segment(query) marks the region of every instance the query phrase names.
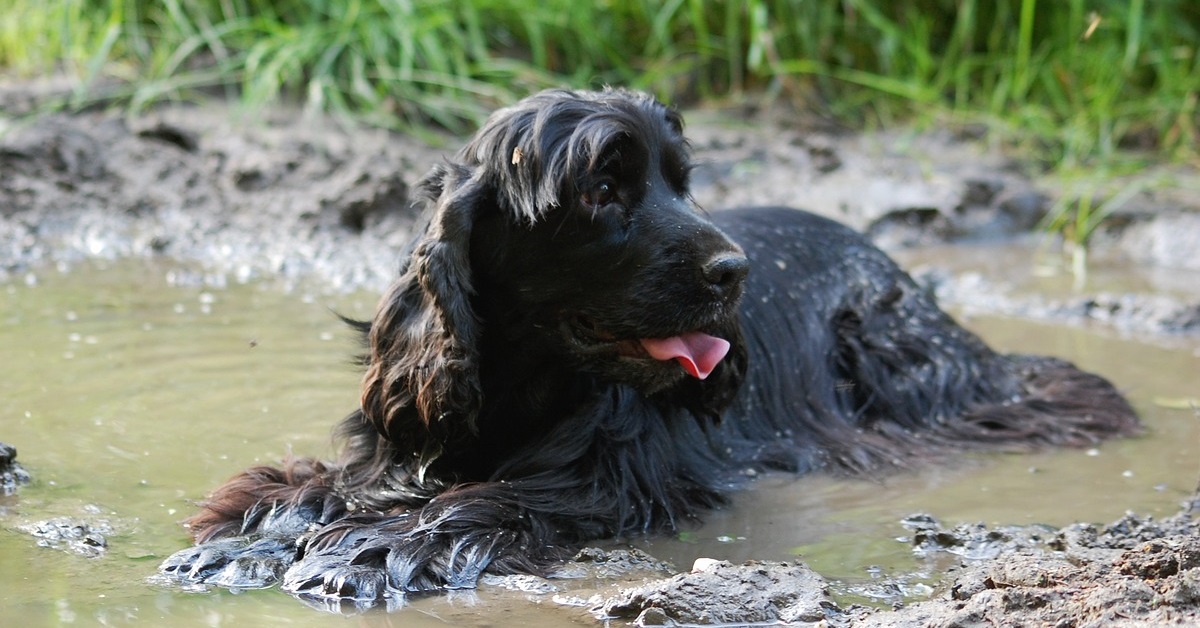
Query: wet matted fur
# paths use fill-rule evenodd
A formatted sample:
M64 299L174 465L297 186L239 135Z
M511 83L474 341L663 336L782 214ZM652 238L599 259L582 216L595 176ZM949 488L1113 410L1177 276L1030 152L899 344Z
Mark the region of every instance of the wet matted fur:
M753 208L703 214L688 196L689 154L679 115L646 95L620 90L596 92L547 91L497 112L454 158L433 168L421 185L426 224L405 254L400 276L382 299L372 322L361 324L369 351L360 407L340 424L341 454L336 463L304 459L246 470L215 491L188 524L198 544L167 559L160 570L181 581L244 588L281 583L285 590L312 600L395 603L411 592L473 587L483 571L543 573L588 540L674 531L697 520L745 481L747 469L873 473L965 449L1089 445L1104 437L1137 431L1137 416L1111 383L1054 358L996 353L938 309L932 298L864 237L832 221L790 208Z

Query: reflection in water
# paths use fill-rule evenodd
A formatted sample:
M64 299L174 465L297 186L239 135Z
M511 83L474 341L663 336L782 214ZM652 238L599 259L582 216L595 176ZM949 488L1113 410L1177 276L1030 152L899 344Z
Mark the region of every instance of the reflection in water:
M0 440L14 444L35 480L14 497L0 497L0 604L7 623L164 623L175 625L327 624L329 618L276 591L186 593L147 583L160 559L189 541L178 522L206 492L246 465L275 461L289 454L329 456L329 428L357 402L358 374L351 361L357 341L332 313L367 318L377 295L337 295L266 285L205 286L203 281L166 281L169 268L158 262L127 262L60 273L47 269L30 281L0 284ZM1200 476L1200 421L1183 400L1200 396L1200 360L1196 343L1168 349L1060 327L978 318L966 322L1000 349L1058 354L1113 379L1128 392L1150 427L1147 436L1102 444L1093 450L979 457L883 479L765 476L727 508L676 539L632 540L633 544L686 569L697 556L734 560L801 558L827 577L860 584L877 575L922 569L905 544L894 539L907 533L898 521L915 512L928 512L950 526L960 522L1068 524L1078 520L1108 523L1128 510L1161 515L1172 513ZM487 586L475 594L418 599L398 614L367 613L359 621L371 625L460 625L466 623L553 625L591 622L581 609L529 602L524 594ZM107 548L95 559L41 547L20 528L58 516L106 526ZM567 595L581 586L565 580L556 586Z

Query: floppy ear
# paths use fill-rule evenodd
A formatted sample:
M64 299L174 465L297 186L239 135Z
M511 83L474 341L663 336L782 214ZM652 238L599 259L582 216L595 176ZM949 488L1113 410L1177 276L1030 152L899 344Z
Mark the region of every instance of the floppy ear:
M432 214L423 235L414 243L400 275L382 299L368 333L369 356L362 392L362 410L379 432L396 443L436 457L436 451L448 438L473 432L482 397L478 368L479 323L471 305L472 285L469 245L476 209L484 200L484 188L466 167L447 165L436 167L420 185Z

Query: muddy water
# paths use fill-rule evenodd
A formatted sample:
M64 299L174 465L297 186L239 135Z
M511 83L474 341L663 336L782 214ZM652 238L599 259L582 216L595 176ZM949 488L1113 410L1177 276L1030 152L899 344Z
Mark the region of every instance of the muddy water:
M0 440L14 444L36 481L14 497L0 499L0 608L6 625L80 624L85 625L327 625L331 619L276 591L185 593L147 583L160 558L188 542L178 522L204 493L240 468L294 453L328 455L330 425L355 404L357 375L349 360L355 341L330 312L366 317L376 295L332 295L302 286L233 285L158 262L130 262L58 271L48 268L0 286ZM1067 524L1076 521L1110 522L1128 510L1165 515L1173 511L1200 477L1200 418L1187 402L1200 396L1200 342L1145 344L1101 332L974 316L967 323L1000 349L1058 354L1120 382L1150 426L1146 437L1103 444L1094 450L970 458L958 464L874 481L767 477L704 525L672 539L632 542L685 569L699 555L728 560L801 558L836 583L841 596L886 602L901 593L919 596L945 564L925 564L911 555L898 519L922 510L950 525L962 522ZM586 613L539 596L484 587L479 592L420 600L396 615L373 613L359 619L366 625L591 625ZM60 515L107 528L108 549L94 559L39 545L22 527ZM558 588L569 596L578 586L566 580Z

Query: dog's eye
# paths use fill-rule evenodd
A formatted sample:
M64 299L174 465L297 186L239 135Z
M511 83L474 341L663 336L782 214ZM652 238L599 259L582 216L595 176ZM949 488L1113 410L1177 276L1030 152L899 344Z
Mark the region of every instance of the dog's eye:
M593 208L597 208L605 206L616 200L616 187L614 183L610 181L600 181L591 187L591 189L584 192L581 199L584 204Z

